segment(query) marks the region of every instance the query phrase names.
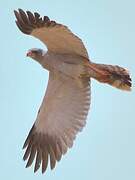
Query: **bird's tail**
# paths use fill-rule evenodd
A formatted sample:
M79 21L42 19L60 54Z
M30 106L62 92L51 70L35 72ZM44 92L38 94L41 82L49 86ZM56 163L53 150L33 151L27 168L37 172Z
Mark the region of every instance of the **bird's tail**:
M130 91L131 89L131 79L129 73L126 69L123 68L118 66L108 65L92 63L87 63L88 70L90 73L91 77L92 77L100 82L109 84L110 85L122 90Z

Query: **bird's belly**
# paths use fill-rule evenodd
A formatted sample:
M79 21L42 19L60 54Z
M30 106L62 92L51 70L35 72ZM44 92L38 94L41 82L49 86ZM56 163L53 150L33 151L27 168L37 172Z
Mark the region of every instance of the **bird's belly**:
M71 77L72 78L76 78L80 77L80 75L84 73L85 69L84 69L83 65L79 64L71 64L63 62L59 63L61 64L57 64L57 69L56 70L66 75Z
M43 67L48 70L51 71L59 72L71 77L71 78L75 78L80 77L80 75L85 73L86 70L82 62L83 62L83 59L79 57L73 57L70 55L51 54L50 53L48 57L44 62Z

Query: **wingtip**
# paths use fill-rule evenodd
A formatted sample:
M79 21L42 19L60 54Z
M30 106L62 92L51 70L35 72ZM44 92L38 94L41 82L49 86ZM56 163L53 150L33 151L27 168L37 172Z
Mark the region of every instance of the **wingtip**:
M20 8L18 8L19 13L20 11L25 12Z
M19 11L24 11L20 8L16 9L18 10L14 10L14 14L21 12Z
M42 173L43 175L46 171L46 169L42 169Z
M28 162L25 167L26 168L30 167L30 164Z
M22 157L23 161L26 161L27 157L26 159L23 155L23 159Z
M37 173L38 169L35 169L34 167L34 173Z
M36 173L40 167L40 164L39 166L35 166L34 169L34 173Z
M17 12L19 11L15 10L13 11L15 16L19 13Z
M44 174L46 172L47 168L47 166L45 167L42 166L42 174Z
M51 165L51 170L54 170L55 166L56 165Z
M25 142L22 147L22 151L23 150L26 148L27 144Z

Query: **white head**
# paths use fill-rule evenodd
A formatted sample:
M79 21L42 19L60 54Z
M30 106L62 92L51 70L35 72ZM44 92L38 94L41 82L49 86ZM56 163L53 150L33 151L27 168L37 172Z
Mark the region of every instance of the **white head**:
M39 62L40 63L41 62L43 58L46 53L47 52L41 49L35 48L33 48L29 50L28 51L26 55L26 56L31 58Z

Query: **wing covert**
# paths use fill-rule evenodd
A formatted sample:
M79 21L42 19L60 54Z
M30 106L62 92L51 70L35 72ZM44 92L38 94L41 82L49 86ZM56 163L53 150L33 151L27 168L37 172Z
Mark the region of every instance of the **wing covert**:
M19 11L14 11L16 18L16 23L19 29L24 33L28 35L31 35L37 38L43 42L47 47L49 51L56 53L66 54L64 53L71 54L76 54L84 57L88 59L88 54L86 49L81 39L79 38L75 35L65 26L49 19L47 16L41 17L40 16L37 12L33 13L32 13L29 11L24 12L22 9L17 10Z

